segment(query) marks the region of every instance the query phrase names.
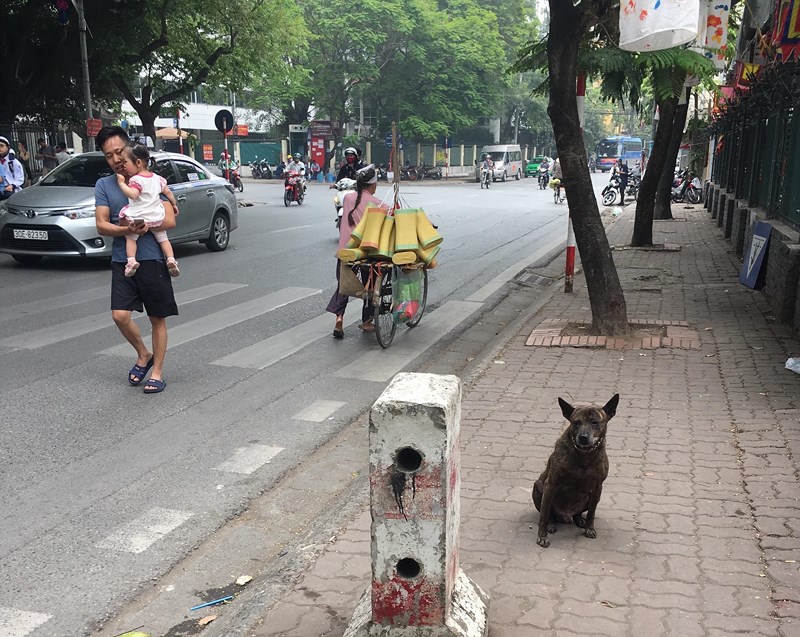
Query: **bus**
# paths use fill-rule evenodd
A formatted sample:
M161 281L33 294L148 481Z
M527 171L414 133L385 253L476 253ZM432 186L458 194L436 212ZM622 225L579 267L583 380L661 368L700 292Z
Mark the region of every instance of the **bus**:
M603 139L595 146L596 162L596 167L603 172L611 170L617 161L621 159L632 167L637 162L641 162L642 158L643 145L641 138L617 135Z

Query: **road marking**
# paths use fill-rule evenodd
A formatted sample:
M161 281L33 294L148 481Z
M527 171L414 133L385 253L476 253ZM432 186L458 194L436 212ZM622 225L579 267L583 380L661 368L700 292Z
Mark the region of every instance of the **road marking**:
M0 607L0 634L4 637L25 637L37 628L47 622L53 616L44 614L4 607Z
M381 382L388 381L396 373L405 367L443 336L480 308L483 304L465 301L449 301L430 314L424 315L419 325L412 329L399 326L391 347L386 350L373 350L360 356L354 361L339 369L334 375L338 377Z
M269 312L301 299L321 293L321 289L316 289L297 287L288 287L275 292L225 309L171 328L169 332L169 346L172 348L205 336ZM131 349L129 344L124 343L99 352L106 355L130 356Z
M153 508L140 517L121 528L97 544L97 548L137 554L141 553L192 517L193 513L178 510L161 508Z
M60 323L51 327L44 328L0 339L0 346L6 346L16 349L35 349L90 333L113 325L109 311L103 313L72 321ZM245 284L215 283L175 294L178 305L184 305L209 298L218 295L246 286ZM135 316L136 320L144 316ZM126 352L130 349L128 345Z
M466 298L466 301L483 303L483 302L526 267L534 263L542 258L552 251L558 249L561 245L566 243L566 239L562 236L551 241L545 246L507 268L470 296Z
M307 407L291 417L296 420L302 420L314 422L323 422L336 411L345 405L346 402L323 400L316 400Z
M286 232L313 227L313 225L309 224L307 225L303 225L287 228L270 231L269 234L281 233Z
M265 464L268 463L284 449L281 447L256 444L237 449L233 455L215 468L215 470L219 471L243 474L251 474Z
M280 333L212 362L215 365L261 370L304 348L308 345L322 338L330 338L333 323L331 314L325 314L288 329ZM345 327L359 321L358 317L354 316L343 321Z
M12 320L25 318L38 313L76 305L108 296L109 292L109 285L53 297L45 297L24 304L8 306L0 310L0 321Z

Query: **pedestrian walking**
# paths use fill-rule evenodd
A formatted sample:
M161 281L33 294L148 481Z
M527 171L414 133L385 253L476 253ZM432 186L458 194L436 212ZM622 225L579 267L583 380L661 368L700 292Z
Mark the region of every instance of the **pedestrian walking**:
M66 146L60 144L56 146L56 157L60 165L71 158L67 150Z
M135 350L137 358L127 377L129 385L140 386L152 369L151 375L144 385L144 392L149 394L162 392L167 385L162 374L167 345L167 317L179 314L170 277L162 251L153 234L146 225L134 226L128 225L126 220L120 220L120 212L128 203L128 199L120 188L117 175L125 175L126 150L130 140L124 130L117 126L105 126L98 133L96 140L114 174L99 179L95 187L96 227L100 235L113 237L111 295L112 318L122 334ZM140 265L134 276L125 277L126 254L125 236L132 232L138 235L136 258ZM132 311L147 312L152 328L152 351L144 345L138 325L132 320ZM166 230L176 227L173 206L164 201L165 218L159 229Z
M629 169L627 164L621 160L619 160L619 187L621 199L621 203L624 204L625 200L625 195L628 183L629 175Z
M43 139L41 138L37 140L39 151L36 155L36 159L42 161L43 165L42 175L45 176L54 168L58 165L58 161L55 150Z

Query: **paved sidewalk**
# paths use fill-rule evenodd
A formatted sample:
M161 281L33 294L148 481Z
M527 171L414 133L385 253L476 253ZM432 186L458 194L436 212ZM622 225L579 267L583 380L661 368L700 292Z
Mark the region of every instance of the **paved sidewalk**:
M490 633L491 637L570 636L728 636L734 634L790 637L800 635L800 486L800 376L783 368L787 356L800 354L800 341L771 317L764 296L737 284L739 264L702 207L674 207L685 219L655 223L655 242L681 245L680 251L618 250L613 254L625 289L629 317L650 324L668 321L698 333L700 345L676 338L649 342L648 349L525 345L532 331L547 319L591 320L584 278L577 276L574 295L555 293L547 305L522 327L463 392L461 566L490 596ZM566 423L556 402L558 395L577 403L604 403L617 391L622 396L616 417L610 423L607 445L612 468L596 515L597 540L585 539L578 528L560 525L547 550L536 545L537 514L530 499L531 487ZM292 592L267 612L251 636L341 637L370 575L369 514L365 511L354 517L303 575ZM634 209L630 206L608 230L612 245L624 246L631 236Z

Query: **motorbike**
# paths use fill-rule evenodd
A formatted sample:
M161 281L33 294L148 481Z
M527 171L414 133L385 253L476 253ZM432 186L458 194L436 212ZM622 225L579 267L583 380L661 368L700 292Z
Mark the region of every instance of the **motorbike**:
M243 183L239 174L238 169L229 169L229 181L238 192L243 192Z
M292 201L296 201L298 205L302 205L305 194L301 175L295 171L290 171L286 173L283 199L285 207L289 207Z
M493 180L492 177L493 169L487 169L482 167L481 170L481 182L480 180L481 189L488 189Z
M602 192L602 201L604 205L609 206L614 204L620 188L620 178L618 174L612 174L609 183L604 188Z
M550 180L549 174L549 170L540 165L537 171L537 177L539 188L543 190L547 188Z
M680 203L686 200L693 204L699 203L701 199L701 185L697 176L690 180L690 175L688 169L683 171L673 180L673 184L671 190L671 202Z
M269 163L266 159L262 159L259 163L261 174L263 179L273 179L273 172Z
M256 157L256 161L249 162L249 165L253 179L263 179L264 177L261 169L262 168Z
M377 177L378 181L388 181L388 173L384 165L380 164L377 168Z
M426 166L423 164L417 168L418 179L421 180L426 178L431 179L437 180L441 180L443 176L442 168L437 166Z
M355 190L357 181L355 180L347 178L343 178L329 187L338 191L334 197L334 203L336 212L335 225L338 231L340 226L343 213L343 204L344 196L347 191Z
M418 178L418 172L416 166L405 166L401 168L401 180L416 181Z

